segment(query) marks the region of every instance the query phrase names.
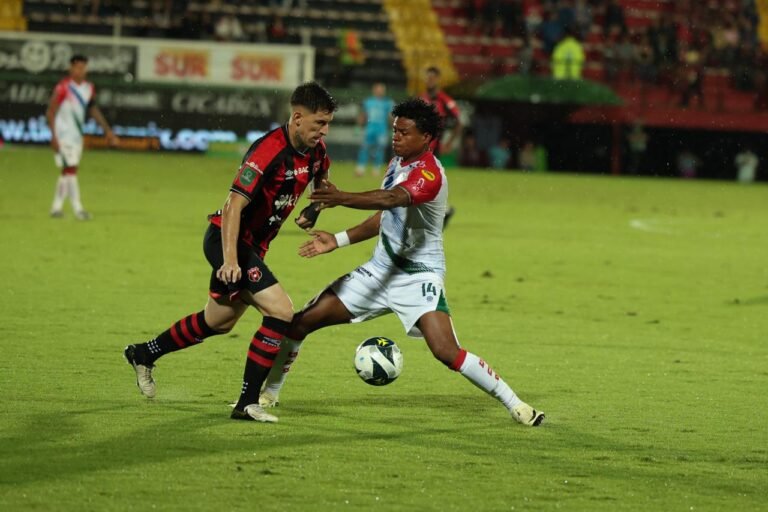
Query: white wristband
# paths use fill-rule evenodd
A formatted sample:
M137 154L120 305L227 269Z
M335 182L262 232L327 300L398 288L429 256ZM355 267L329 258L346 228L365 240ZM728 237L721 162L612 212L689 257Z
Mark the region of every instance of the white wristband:
M338 248L344 247L350 245L350 239L346 231L341 231L343 232L336 233L334 236L336 240Z

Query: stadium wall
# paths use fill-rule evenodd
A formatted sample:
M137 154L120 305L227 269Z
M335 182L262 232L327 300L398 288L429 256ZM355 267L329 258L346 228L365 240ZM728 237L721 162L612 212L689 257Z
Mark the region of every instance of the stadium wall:
M0 115L0 138L15 143L46 144L51 139L44 113L53 85L66 74L72 54L83 54L89 57L89 77L97 86L96 102L111 121L117 134L122 137L156 138L158 143L145 146L175 151L205 151L211 142L233 142L239 139L250 139L286 119L288 97L293 87L314 77L314 49L306 46L217 44L126 38L0 32L0 100L5 107ZM96 135L101 131L92 120L85 127L86 134ZM144 146L131 143L132 148Z

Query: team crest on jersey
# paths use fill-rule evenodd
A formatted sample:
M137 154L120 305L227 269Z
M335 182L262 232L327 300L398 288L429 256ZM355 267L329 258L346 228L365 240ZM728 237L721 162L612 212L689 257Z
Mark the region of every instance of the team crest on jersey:
M257 267L253 267L247 271L247 275L250 282L256 283L260 281L263 275L262 271Z
M432 172L425 169L422 169L421 174L429 181L433 181L436 179L436 175Z
M245 168L242 172L239 179L240 183L245 186L250 186L253 182L256 176L256 172L249 168Z

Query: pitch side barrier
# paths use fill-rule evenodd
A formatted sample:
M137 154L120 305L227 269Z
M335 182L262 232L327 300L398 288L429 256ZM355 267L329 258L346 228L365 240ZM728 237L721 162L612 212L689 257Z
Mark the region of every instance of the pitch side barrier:
M117 136L143 140L125 143L127 149L136 149L205 152L211 143L250 140L287 118L288 100L292 88L314 77L314 49L307 46L233 44L42 33L0 32L0 101L5 107L0 114L0 137L8 143L47 144L51 139L44 115L53 85L66 74L72 54L83 54L89 57L89 78L97 87L96 102L107 115ZM102 133L94 121L90 121L83 127L86 135L97 136Z

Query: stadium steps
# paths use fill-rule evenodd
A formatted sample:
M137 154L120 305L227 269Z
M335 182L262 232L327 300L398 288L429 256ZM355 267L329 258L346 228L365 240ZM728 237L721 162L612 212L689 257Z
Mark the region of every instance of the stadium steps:
M0 3L0 30L19 31L23 31L27 30L27 20L23 13L23 5L22 0L5 0Z
M444 85L449 85L458 81L458 74L455 68L442 31L438 24L437 16L428 0L384 0L383 5L389 19L390 30L394 34L396 44L403 56L403 62L407 77L407 89L412 95L423 91L423 74L427 67L436 66L441 69L442 81Z

